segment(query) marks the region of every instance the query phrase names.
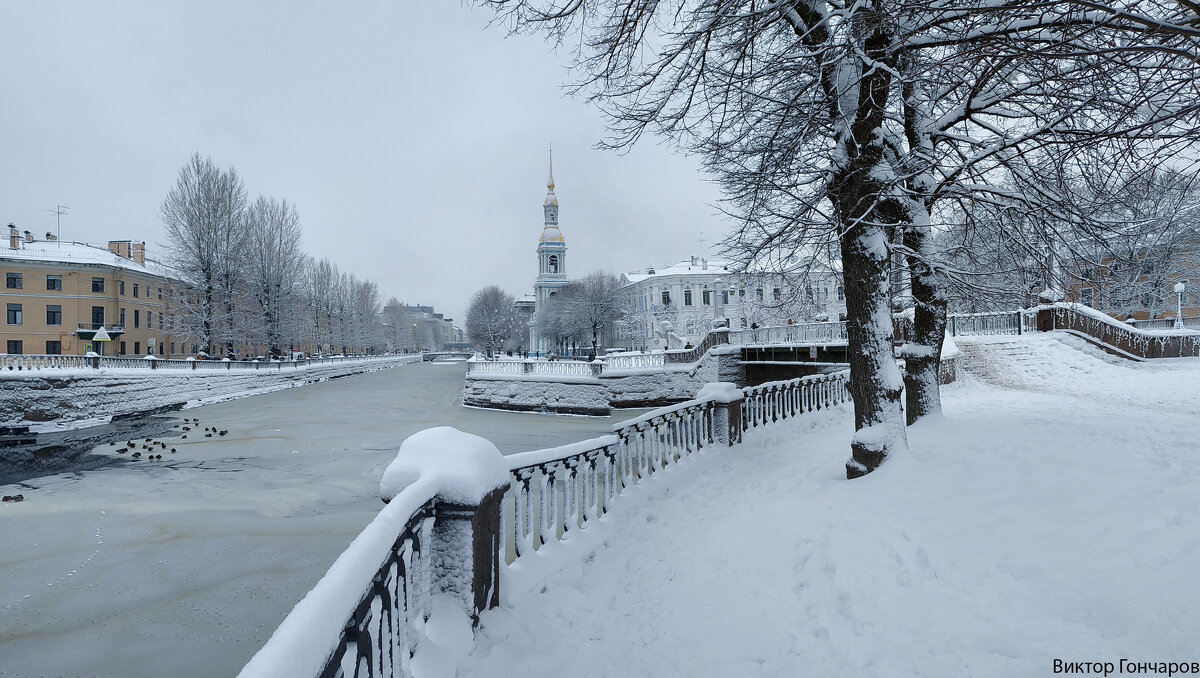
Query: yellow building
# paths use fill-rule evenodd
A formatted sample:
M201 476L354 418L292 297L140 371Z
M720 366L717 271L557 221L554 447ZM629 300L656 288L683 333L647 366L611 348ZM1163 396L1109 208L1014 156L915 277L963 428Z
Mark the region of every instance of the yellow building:
M109 241L107 249L83 243L58 241L48 232L44 240L37 240L26 230L23 234L10 224L7 247L0 248L0 265L5 279L0 294L6 317L0 327L0 351L11 354L83 354L89 351L112 356L179 356L189 353L181 337L173 336L174 320L171 307L171 281L165 267L145 257L145 243L128 241ZM106 333L110 341L102 340Z

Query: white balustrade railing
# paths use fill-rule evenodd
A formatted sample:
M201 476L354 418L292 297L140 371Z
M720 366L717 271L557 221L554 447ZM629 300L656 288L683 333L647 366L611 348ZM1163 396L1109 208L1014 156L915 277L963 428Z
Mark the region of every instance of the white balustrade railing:
M653 353L626 353L606 356L607 369L618 370L651 368L666 366L666 355L663 351Z
M814 375L792 380L773 382L743 389L745 396L741 409L742 428L747 430L816 410L826 409L851 400L847 384L849 370L827 375Z
M1032 317L1020 310L1015 311L962 314L952 314L947 316L947 332L952 336L1006 335L1011 334L1019 335L1032 329L1031 323Z
M624 492L707 448L741 443L742 431L813 411L829 409L848 400L847 372L783 381L739 390L731 385L707 397L660 409L613 426L613 434L558 447L521 453L498 459L500 479L506 465L509 479L474 506L444 505L441 494L430 490L429 481L458 487L484 471L452 461L427 479L424 472L395 496L297 607L241 673L240 678L314 678L394 676L413 677L412 662L422 627L431 615L430 598L439 588L430 570L430 553L438 553L441 587L472 585L472 594L463 598L465 612L477 620L479 612L499 603L499 570L601 519ZM439 465L455 445L441 445L424 456Z
M775 346L794 344L828 344L843 343L847 341L846 321L811 323L729 331L729 344L748 346L754 345Z
M716 442L713 427L714 402L710 401L690 401L677 406L656 410L643 417L616 425L615 434L556 448L507 456L511 475L511 486L501 507L504 561L509 564L549 542L561 540L568 532L582 528L606 513L612 501L628 487L639 483L661 470Z

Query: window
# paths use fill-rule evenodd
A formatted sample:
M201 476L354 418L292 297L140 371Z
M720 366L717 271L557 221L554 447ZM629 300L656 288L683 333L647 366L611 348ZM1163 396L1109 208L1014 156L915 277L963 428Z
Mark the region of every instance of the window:
M171 354L175 354L176 350L176 343L171 341L170 346L170 352Z
M119 325L123 327L126 325L126 309L122 307L119 311Z
M553 274L554 273L558 273L558 258L555 254L548 257L548 272Z
M744 298L746 295L746 290L743 288L738 290L738 294L739 298Z
M91 287L93 293L101 293L105 291L105 282L104 278L100 277L93 277Z
M23 342L20 340L7 340L7 348L6 352L9 354L23 354Z
M93 306L91 310L92 323L95 329L103 325L105 321L105 310L103 306Z
M45 354L50 355L61 355L61 341L56 340L52 341L48 339L45 343Z
M160 286L158 289L157 287L157 297L160 301L163 298L162 289Z
M118 281L118 286L119 294L123 297L126 293L126 285L124 280Z
M140 328L140 310L134 308L133 315L133 328Z
M46 325L62 325L62 305L46 305Z
M161 330L160 331L164 329L164 317L162 313L159 313L158 318L158 330Z
M755 293L756 299L759 301L763 301L764 297L764 292L762 288L756 288Z
M685 306L692 306L692 291L689 289L685 289L683 293L684 303Z
M1140 271L1142 275L1153 275L1156 269L1155 262L1151 260L1142 260Z
M837 297L838 301L845 301L845 291L843 285L837 285Z
M21 304L11 304L7 304L7 311L6 322L10 325L21 325L23 316Z
M152 311L148 310L146 312L146 325L147 329L153 329L153 320Z
M133 345L134 345L134 352L133 350L134 355L138 355L138 356L142 355L142 353L140 349L140 342L135 341Z
M134 283L132 287L132 292L133 292L132 296L136 298L139 297L139 287L138 283Z
M1094 293L1093 288L1088 287L1080 289L1080 303L1090 307L1094 306Z
M119 344L119 355L125 355L126 353L126 342L124 341L120 341Z
M721 291L722 299L722 305L728 305L729 303L730 295L730 291L726 290Z
M21 273L6 273L6 289L22 289L23 285L23 278Z
M806 300L811 303L814 299L814 295L813 290L811 286L806 286L805 291Z
M46 275L46 290L61 291L62 289L62 280L61 275Z
M703 290L702 295L702 305L711 305L711 298L712 292L709 290Z
M671 301L670 298L670 294L669 290L662 290L661 295L662 305L670 305Z
M781 288L775 287L772 291L773 300L778 301L782 300L782 292Z

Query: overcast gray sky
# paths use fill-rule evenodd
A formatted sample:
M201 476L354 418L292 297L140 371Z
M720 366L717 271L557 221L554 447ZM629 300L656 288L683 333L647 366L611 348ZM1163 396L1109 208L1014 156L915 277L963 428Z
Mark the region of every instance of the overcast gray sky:
M56 203L73 208L62 220L62 238L102 244L111 239L146 240L150 256L162 253L163 238L158 206L190 154L197 151L239 171L250 193L284 197L299 207L307 251L379 284L383 296L432 305L461 322L470 293L493 282L518 295L531 291L545 189L547 144L553 141L562 230L569 246L568 273L634 270L700 254L700 232L708 249L727 226L711 207L719 192L697 169L697 162L648 141L626 156L591 148L604 134L602 117L583 102L564 97L562 86L573 79L552 47L538 36L508 37L500 27L487 28L490 13L452 1L372 0L365 2L39 2L0 0L0 219L41 235L54 228Z

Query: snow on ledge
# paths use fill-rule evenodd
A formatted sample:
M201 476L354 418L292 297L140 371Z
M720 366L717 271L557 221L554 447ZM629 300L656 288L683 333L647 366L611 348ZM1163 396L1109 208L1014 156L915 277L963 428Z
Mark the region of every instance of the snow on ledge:
M495 489L509 486L508 464L494 444L482 437L460 431L452 427L444 426L426 429L412 435L402 443L396 457L386 469L380 483L380 496L387 503L407 488L421 481L429 481L437 488L436 493L441 499L458 504L477 504Z
M696 400L701 401L711 401L719 403L731 403L744 400L744 392L732 382L711 382L704 385L696 395Z

